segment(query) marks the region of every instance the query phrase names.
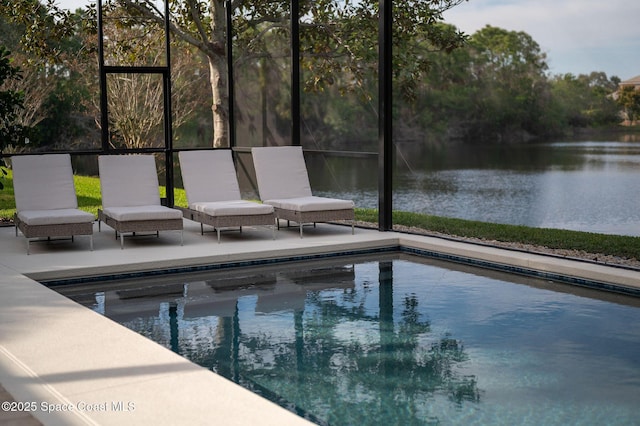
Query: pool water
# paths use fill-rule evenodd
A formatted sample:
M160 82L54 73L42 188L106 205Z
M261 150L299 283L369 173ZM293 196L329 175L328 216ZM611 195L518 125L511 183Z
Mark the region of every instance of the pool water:
M264 396L318 424L343 425L628 425L640 423L640 299L406 255L387 254L373 258L339 259L310 263L296 263L253 269L230 270L64 287L57 290L201 365Z

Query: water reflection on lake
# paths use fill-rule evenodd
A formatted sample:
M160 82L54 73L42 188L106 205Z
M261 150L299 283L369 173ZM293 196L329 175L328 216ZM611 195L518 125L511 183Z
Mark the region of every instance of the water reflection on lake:
M640 140L620 136L609 140L569 141L521 145L472 146L465 145L433 148L402 144L396 152L393 209L490 222L626 235L640 235ZM377 208L377 159L345 158L314 155L308 155L312 186L319 195L348 197L354 199L358 207Z

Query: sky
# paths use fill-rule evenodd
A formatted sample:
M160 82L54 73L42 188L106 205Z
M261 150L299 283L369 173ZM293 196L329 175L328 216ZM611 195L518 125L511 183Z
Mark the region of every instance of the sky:
M608 77L616 76L624 80L640 75L640 1L636 0L469 0L444 13L445 21L456 26L467 34L471 34L487 25L491 25L511 31L523 31L528 34L539 44L542 51L546 54L550 74L588 74L593 71L605 72Z
M605 72L608 77L616 76L624 80L640 75L640 1L636 0L468 0L444 13L445 21L456 26L467 34L471 34L487 25L495 26L511 31L524 31L534 39L546 55L550 74L588 74L594 71ZM66 8L75 9L95 0L57 0L57 4Z

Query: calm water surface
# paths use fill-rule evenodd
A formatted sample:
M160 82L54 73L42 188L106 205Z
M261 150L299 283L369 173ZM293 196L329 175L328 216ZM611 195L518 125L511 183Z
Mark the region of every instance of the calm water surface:
M619 140L564 142L518 145L482 146L456 146L430 149L407 145L397 147L394 178L394 209L443 216L491 222L625 235L640 235L640 141L620 135ZM355 200L357 206L377 208L377 181L375 176L376 160L321 158L308 156L314 189L324 195L349 197Z
M376 261L361 259L354 263L341 260L300 266L179 276L127 283L112 282L62 290L67 295L194 361L318 423L336 425L619 425L638 424L640 407L640 302L633 298L568 287L559 284L412 257L378 256Z

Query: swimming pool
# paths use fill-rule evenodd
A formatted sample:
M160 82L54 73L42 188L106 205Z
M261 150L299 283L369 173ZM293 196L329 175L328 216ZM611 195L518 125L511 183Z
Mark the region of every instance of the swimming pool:
M640 299L403 254L386 254L371 257L339 258L310 262L167 276L60 287L56 290L192 360L315 422L334 425L423 424L461 425L478 424L593 424L626 425L636 423L640 417Z

